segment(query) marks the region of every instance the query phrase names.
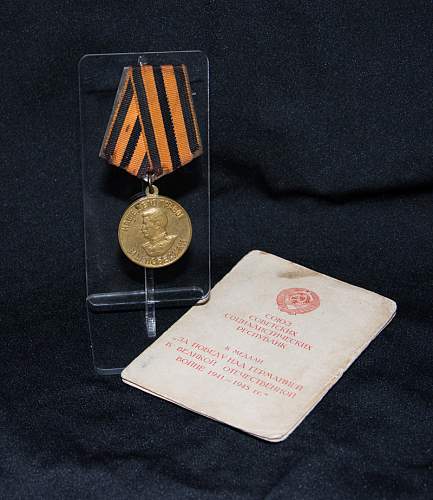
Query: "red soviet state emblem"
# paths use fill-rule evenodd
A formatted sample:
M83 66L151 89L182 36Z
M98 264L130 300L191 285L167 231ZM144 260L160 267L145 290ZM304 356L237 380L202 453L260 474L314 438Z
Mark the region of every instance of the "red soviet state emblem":
M319 296L314 292L310 290L302 288L291 288L289 289L285 289L279 292L276 300L279 310L292 315L308 313L319 307L320 303Z

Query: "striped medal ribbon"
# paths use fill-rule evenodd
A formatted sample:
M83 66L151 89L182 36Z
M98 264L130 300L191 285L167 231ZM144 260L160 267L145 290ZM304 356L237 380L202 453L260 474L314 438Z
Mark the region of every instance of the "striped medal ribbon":
M149 183L145 195L136 200L126 209L121 218L118 231L119 244L125 255L136 264L149 268L164 267L175 262L185 254L190 244L192 236L191 220L183 207L175 201L158 193L158 189L153 182L187 164L202 154L203 149L186 65L169 65L153 66L148 64L124 68L112 111L100 151L99 156L109 163Z
M157 66L145 65L124 68L111 115L99 155L109 163L127 171L131 174L145 180L155 180L187 164L202 153L202 145L186 66L182 64Z

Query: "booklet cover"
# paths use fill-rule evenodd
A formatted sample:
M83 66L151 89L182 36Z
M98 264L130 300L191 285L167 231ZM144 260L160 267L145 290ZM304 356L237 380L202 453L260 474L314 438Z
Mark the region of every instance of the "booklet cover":
M392 300L358 287L351 285L267 253L256 250L247 254L213 289L210 302L192 308L128 366L122 372L123 381L142 390L266 440L276 442L285 439L302 421L336 382L350 365L395 315L396 305Z

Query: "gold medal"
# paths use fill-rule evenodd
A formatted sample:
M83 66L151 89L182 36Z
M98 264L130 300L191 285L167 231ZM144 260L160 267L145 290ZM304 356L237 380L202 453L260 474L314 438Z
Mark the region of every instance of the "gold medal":
M185 209L175 201L159 194L153 181L182 167L201 155L203 151L186 65L157 66L145 65L124 68L112 112L99 155L108 162L149 183L146 194L132 203L122 215L118 230L118 236L121 249L132 262L147 268L160 268L176 262L188 249L192 235L191 221Z
M164 267L177 261L187 250L192 237L192 228L190 218L182 206L175 201L167 197L159 196L157 187L153 185L153 191L149 194L149 188L146 189L146 196L139 198L126 209L120 221L118 232L118 236L121 249L130 260L139 265L148 268L155 268Z

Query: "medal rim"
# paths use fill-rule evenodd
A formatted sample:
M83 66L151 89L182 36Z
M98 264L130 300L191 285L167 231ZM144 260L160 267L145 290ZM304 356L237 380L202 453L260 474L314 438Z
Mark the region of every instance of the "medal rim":
M175 200L166 196L157 194L147 194L149 195L142 196L138 198L128 205L128 206L123 212L121 217L119 221L117 235L118 233L118 242L121 249L123 253L130 261L139 266L148 269L156 269L170 266L179 260L186 253L190 246L192 239L192 235L193 233L191 220L189 214L181 204ZM130 208L137 203L150 198L158 198L167 200L176 204L181 208L185 215L190 232L190 236L188 244L176 259L168 263L156 266L151 266L138 263L132 259L130 257L126 252L122 244L120 236L120 229L123 218Z

